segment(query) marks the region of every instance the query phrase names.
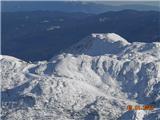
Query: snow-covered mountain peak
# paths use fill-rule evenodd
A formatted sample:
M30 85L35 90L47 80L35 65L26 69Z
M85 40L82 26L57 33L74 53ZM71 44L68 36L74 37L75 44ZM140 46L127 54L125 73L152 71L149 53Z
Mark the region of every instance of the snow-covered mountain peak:
M130 45L130 43L126 40L120 36L114 33L92 33L92 34L88 36L83 39L78 43L72 46L69 50L69 52L79 54L84 53L82 54L87 54L93 56L97 56L107 54L117 54L123 50L126 46Z
M90 35L94 38L105 40L109 42L116 42L120 41L124 43L125 44L129 44L127 40L126 40L122 37L115 33L93 33Z

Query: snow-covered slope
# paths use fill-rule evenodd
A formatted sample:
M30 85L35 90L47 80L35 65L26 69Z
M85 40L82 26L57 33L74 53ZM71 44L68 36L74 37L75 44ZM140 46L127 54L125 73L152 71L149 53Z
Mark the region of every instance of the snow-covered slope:
M115 33L99 34L94 33L84 39L64 52L54 57L49 61L42 61L35 63L28 63L12 57L6 56L1 56L0 63L1 61L2 95L2 119L5 120L23 120L21 119L30 120L85 120L153 120L160 119L160 51L160 43L130 43L126 40ZM155 105L155 110L147 111L142 110L138 111L127 111L127 105Z
M114 33L102 34L94 33L90 35L85 38L77 44L70 48L68 52L74 52L82 54L82 53L93 56L99 55L110 54L114 54L118 53L123 50L126 46L130 44L130 43L126 42L128 41L118 35Z

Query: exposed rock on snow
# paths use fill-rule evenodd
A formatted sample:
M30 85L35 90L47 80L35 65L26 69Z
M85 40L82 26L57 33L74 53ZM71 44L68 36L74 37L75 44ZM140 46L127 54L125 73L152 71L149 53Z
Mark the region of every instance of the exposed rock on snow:
M49 62L45 61L34 63L28 63L12 57L6 56L1 56L0 63L1 63L2 93L2 120L19 120L23 119L28 120L49 120L47 119L56 120L123 120L147 120L160 119L160 74L160 43L129 43L123 38L113 33L103 34L96 34L94 33L84 39L61 54L53 57ZM127 111L127 105L137 105L144 106L142 105L155 105L155 109L150 111Z

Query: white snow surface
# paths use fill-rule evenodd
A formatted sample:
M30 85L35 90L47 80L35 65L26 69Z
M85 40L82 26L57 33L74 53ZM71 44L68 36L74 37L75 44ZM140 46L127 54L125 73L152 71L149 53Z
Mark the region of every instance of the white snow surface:
M142 43L138 42L130 43L125 39L114 33L101 34L99 33L94 33L74 45L63 53L53 57L50 61L41 61L32 63L28 63L13 57L1 55L0 57L1 73L1 90L2 114L1 119L4 120L159 120L160 118L160 42L150 43ZM127 105L141 105L139 106L148 105L154 105L156 109L146 111L142 110L138 111L127 111Z

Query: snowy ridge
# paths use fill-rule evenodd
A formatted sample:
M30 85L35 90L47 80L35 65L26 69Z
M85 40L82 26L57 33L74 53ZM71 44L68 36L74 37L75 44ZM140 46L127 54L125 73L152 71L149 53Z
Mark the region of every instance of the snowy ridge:
M81 41L70 48L67 52L75 54L85 54L93 56L97 56L107 54L117 54L121 51L127 46L131 44L126 40L120 36L114 33L108 33L106 34L94 33L90 35L85 38Z
M120 36L114 33L106 33L108 34L102 33L104 34L100 33L94 33L90 35L94 38L96 38L108 41L113 42L121 41L122 42L125 44L129 44L127 40L126 40Z
M49 62L45 61L41 61L36 63L28 63L12 57L2 55L0 60L2 71L2 119L5 120L11 120L9 119L18 120L22 119L29 120L48 120L46 119L57 120L147 120L160 119L159 113L160 103L160 43L128 43L125 39L114 33L102 34L95 33L88 36L78 43L67 50L63 53L53 57ZM155 109L151 111L127 111L127 105L137 105L144 106L142 105L154 105Z

